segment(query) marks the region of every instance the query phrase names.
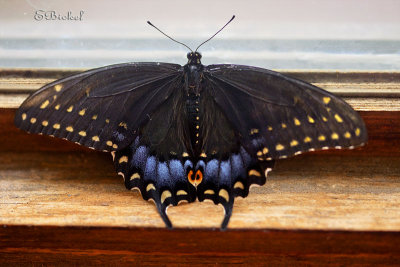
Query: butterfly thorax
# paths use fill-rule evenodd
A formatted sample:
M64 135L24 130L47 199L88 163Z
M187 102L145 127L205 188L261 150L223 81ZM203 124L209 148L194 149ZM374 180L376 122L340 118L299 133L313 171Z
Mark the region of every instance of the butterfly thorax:
M184 79L185 87L187 94L194 93L192 94L199 95L201 92L201 83L203 79L203 73L204 67L201 63L200 58L201 60L201 54L200 54L196 52L191 52L187 54L188 62L184 67Z

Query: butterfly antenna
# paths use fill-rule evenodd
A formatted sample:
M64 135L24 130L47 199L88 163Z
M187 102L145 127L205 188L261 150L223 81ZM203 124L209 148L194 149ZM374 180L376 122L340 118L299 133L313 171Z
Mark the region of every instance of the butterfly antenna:
M165 36L172 40L173 41L182 45L189 49L192 53L193 51L193 50L185 44L176 40L169 36L165 33L159 29L159 28L154 25L149 21L147 21L148 24L153 27Z
M195 52L197 52L197 51L199 48L200 47L204 44L209 41L214 37L226 27L235 17L235 15L233 15L231 19L219 30L213 35L208 39L202 43L196 48Z

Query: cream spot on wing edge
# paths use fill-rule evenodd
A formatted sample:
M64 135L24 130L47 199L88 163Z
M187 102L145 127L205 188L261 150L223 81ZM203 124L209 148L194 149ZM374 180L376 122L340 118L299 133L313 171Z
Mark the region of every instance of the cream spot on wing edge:
M137 179L140 179L140 174L138 173L134 173L132 176L131 174L130 181Z
M44 120L43 122L42 120L42 125L46 127L47 125L48 127L48 121Z
M27 116L26 113L23 113L21 116L23 121L24 120L25 120Z
M161 203L164 203L166 199L171 197L172 195L170 191L168 190L166 190L162 192L161 197Z
M35 119L34 117L30 119L30 123L32 124L36 123L36 117Z
M128 157L126 156L122 156L119 160L120 165L122 163L127 163L128 161Z
M93 135L92 140L96 142L100 141L99 137L98 136L94 136Z
M308 121L311 123L315 123L315 120L310 116L308 116Z
M156 189L154 185L155 184L149 183L146 188L146 191L149 192L151 190L155 190Z
M326 139L327 138L323 135L320 135L318 138L319 141L325 141Z
M296 140L292 140L290 143L290 145L291 147L296 146L298 145L298 141Z
M53 128L56 129L60 129L60 124L57 123L53 125Z
M295 117L294 119L294 123L296 126L300 126L301 124L299 120Z
M125 177L124 173L120 172L119 172L117 174L122 176L122 177L125 181Z
M264 147L262 152L264 155L268 153L269 152L268 148Z
M54 108L56 109L54 110L59 110L60 108L60 104L57 104Z
M355 132L356 136L360 136L361 130L358 128L356 128Z
M269 172L272 171L272 168L267 168L265 171L265 177L267 177Z
M92 120L96 120L98 116L97 114L96 114L92 116Z
M115 150L116 148L117 150L118 146L117 144L113 144L112 146Z
M210 189L206 190L205 189L204 194L212 195L215 194L214 190Z
M67 110L67 112L72 112L73 109L73 105L71 105Z
M107 146L112 146L113 145L112 141L108 140L106 143Z
M243 189L244 189L244 186L242 182L238 181L234 184L234 188Z
M81 116L85 115L86 109L83 109L79 111L79 115Z
M187 195L187 192L183 190L178 190L177 193L178 196L185 195Z
M350 131L349 133L348 131L344 133L344 137L348 139L352 137L351 136Z
M68 126L67 128L66 126L66 130L69 132L73 132L73 130L74 130L72 126Z
M85 131L81 131L80 130L79 135L84 137L85 135L86 137L86 132Z
M253 169L249 171L248 174L250 176L255 175L253 176L261 177L261 176L260 172L257 171Z
M226 202L229 202L229 192L228 194L227 190L223 189L220 189L219 194L220 197L224 198Z

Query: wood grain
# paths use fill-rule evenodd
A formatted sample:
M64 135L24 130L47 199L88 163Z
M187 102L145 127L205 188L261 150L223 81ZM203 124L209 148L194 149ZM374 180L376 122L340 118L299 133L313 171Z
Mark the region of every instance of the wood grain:
M400 262L400 236L398 232L362 232L278 230L259 231L251 230L231 230L225 231L202 229L185 229L173 230L145 228L75 227L68 227L6 226L0 232L0 264L7 262L7 266L31 265L36 266L69 266L73 265L86 266L100 265L113 266L130 266L134 265L145 266L213 266L217 265L274 266L398 266Z

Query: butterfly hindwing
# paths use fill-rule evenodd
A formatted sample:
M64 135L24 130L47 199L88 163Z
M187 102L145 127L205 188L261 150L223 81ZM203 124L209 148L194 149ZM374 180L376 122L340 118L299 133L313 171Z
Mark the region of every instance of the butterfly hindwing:
M22 129L32 133L44 134L67 139L85 146L104 151L114 151L128 145L133 141L136 129L148 118L146 114L153 110L164 101L172 93L173 85L181 75L181 66L173 64L161 63L128 63L109 66L85 72L56 81L43 87L32 95L22 104L15 117L15 124Z
M176 83L175 89L168 99L155 110L148 114L148 120L138 131L138 135L133 143L124 149L116 152L114 162L117 172L123 176L125 180L125 184L128 189L138 188L144 199L154 201L162 218L167 225L171 228L171 223L166 214L166 208L170 205L176 205L181 201L193 202L196 198L196 193L195 189L188 181L187 176L189 171L193 169L193 162L189 156L190 144L188 141L189 132L183 91L179 83Z
M364 123L358 114L345 102L332 94L305 82L294 79L272 71L253 67L234 65L212 65L207 67L205 78L209 80L215 100L234 127L241 135L241 140L246 148L252 151L260 160L281 158L311 150L332 148L353 147L361 145L366 142L367 135Z
M215 101L210 91L210 85L205 81L199 108L200 116L200 122L201 150L200 157L195 166L194 172L200 171L202 177L202 181L197 187L197 196L199 201L210 200L217 204L223 205L225 212L225 216L221 227L225 228L230 218L235 197L239 196L246 197L252 184L262 185L265 183L267 174L272 168L274 164L273 160L266 161L260 164L255 156L253 156L241 145L239 133L234 130L234 126Z

